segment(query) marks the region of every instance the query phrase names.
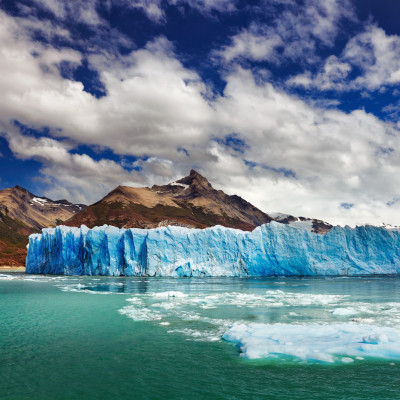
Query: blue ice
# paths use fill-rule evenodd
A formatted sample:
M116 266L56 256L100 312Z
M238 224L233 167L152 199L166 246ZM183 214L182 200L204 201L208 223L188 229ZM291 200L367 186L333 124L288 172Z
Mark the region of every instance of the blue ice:
M41 234L34 234L29 237L28 253L26 261L26 273L80 275L175 276L179 277L200 276L284 276L343 275L350 276L374 274L400 274L400 232L372 226L348 227L334 227L326 234L319 234L275 222L271 222L250 232L217 226L205 229L192 229L171 226L152 229L121 229L107 225L90 229L85 226L79 228L62 226L44 229Z

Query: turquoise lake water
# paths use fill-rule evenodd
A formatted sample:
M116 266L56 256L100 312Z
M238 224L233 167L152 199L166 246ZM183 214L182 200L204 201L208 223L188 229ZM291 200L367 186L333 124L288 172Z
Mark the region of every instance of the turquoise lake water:
M305 399L400 399L400 278L272 279L216 279L204 278L194 279L31 276L17 273L1 273L0 281L0 399Z

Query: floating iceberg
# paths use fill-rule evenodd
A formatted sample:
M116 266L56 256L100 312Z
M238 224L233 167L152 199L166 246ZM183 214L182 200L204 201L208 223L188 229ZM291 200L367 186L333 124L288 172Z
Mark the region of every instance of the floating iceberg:
M317 325L261 324L254 323L249 325L239 324L234 325L222 336L226 340L238 344L243 357L251 359L287 357L302 360L329 362L341 361L345 363L352 362L356 359L362 359L366 357L382 358L400 360L400 332L394 328L373 326L369 325L345 324Z
M372 226L350 227L334 227L326 234L319 234L277 223L272 222L249 232L217 226L201 230L170 226L154 229L121 229L107 225L90 229L85 226L78 228L62 226L44 229L41 234L34 234L29 237L28 253L26 261L26 273L35 273L73 275L180 276L288 276L339 275L400 274L400 232Z

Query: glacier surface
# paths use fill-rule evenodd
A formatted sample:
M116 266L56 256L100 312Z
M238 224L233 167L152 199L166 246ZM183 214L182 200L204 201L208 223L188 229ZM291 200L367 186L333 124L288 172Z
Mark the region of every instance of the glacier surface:
M71 275L150 276L282 276L344 275L349 276L375 274L400 274L400 232L372 226L350 227L334 227L326 234L319 234L277 223L272 221L249 232L217 226L205 229L191 229L171 226L152 229L121 229L107 225L90 229L85 226L78 228L62 226L44 229L41 234L34 234L29 237L28 252L26 262L26 272L30 273Z

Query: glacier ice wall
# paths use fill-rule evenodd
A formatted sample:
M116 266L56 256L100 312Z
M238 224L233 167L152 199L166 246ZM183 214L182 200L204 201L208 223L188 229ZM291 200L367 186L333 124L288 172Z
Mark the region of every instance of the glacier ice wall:
M78 228L62 226L44 229L41 234L34 234L29 237L28 253L26 261L26 273L35 273L75 275L180 276L279 276L310 275L339 275L400 274L400 232L372 226L350 227L336 227L323 235L273 222L256 228L252 233L218 226L205 229L190 229L172 226L146 230L142 229L121 229L107 225L90 229L85 226Z

